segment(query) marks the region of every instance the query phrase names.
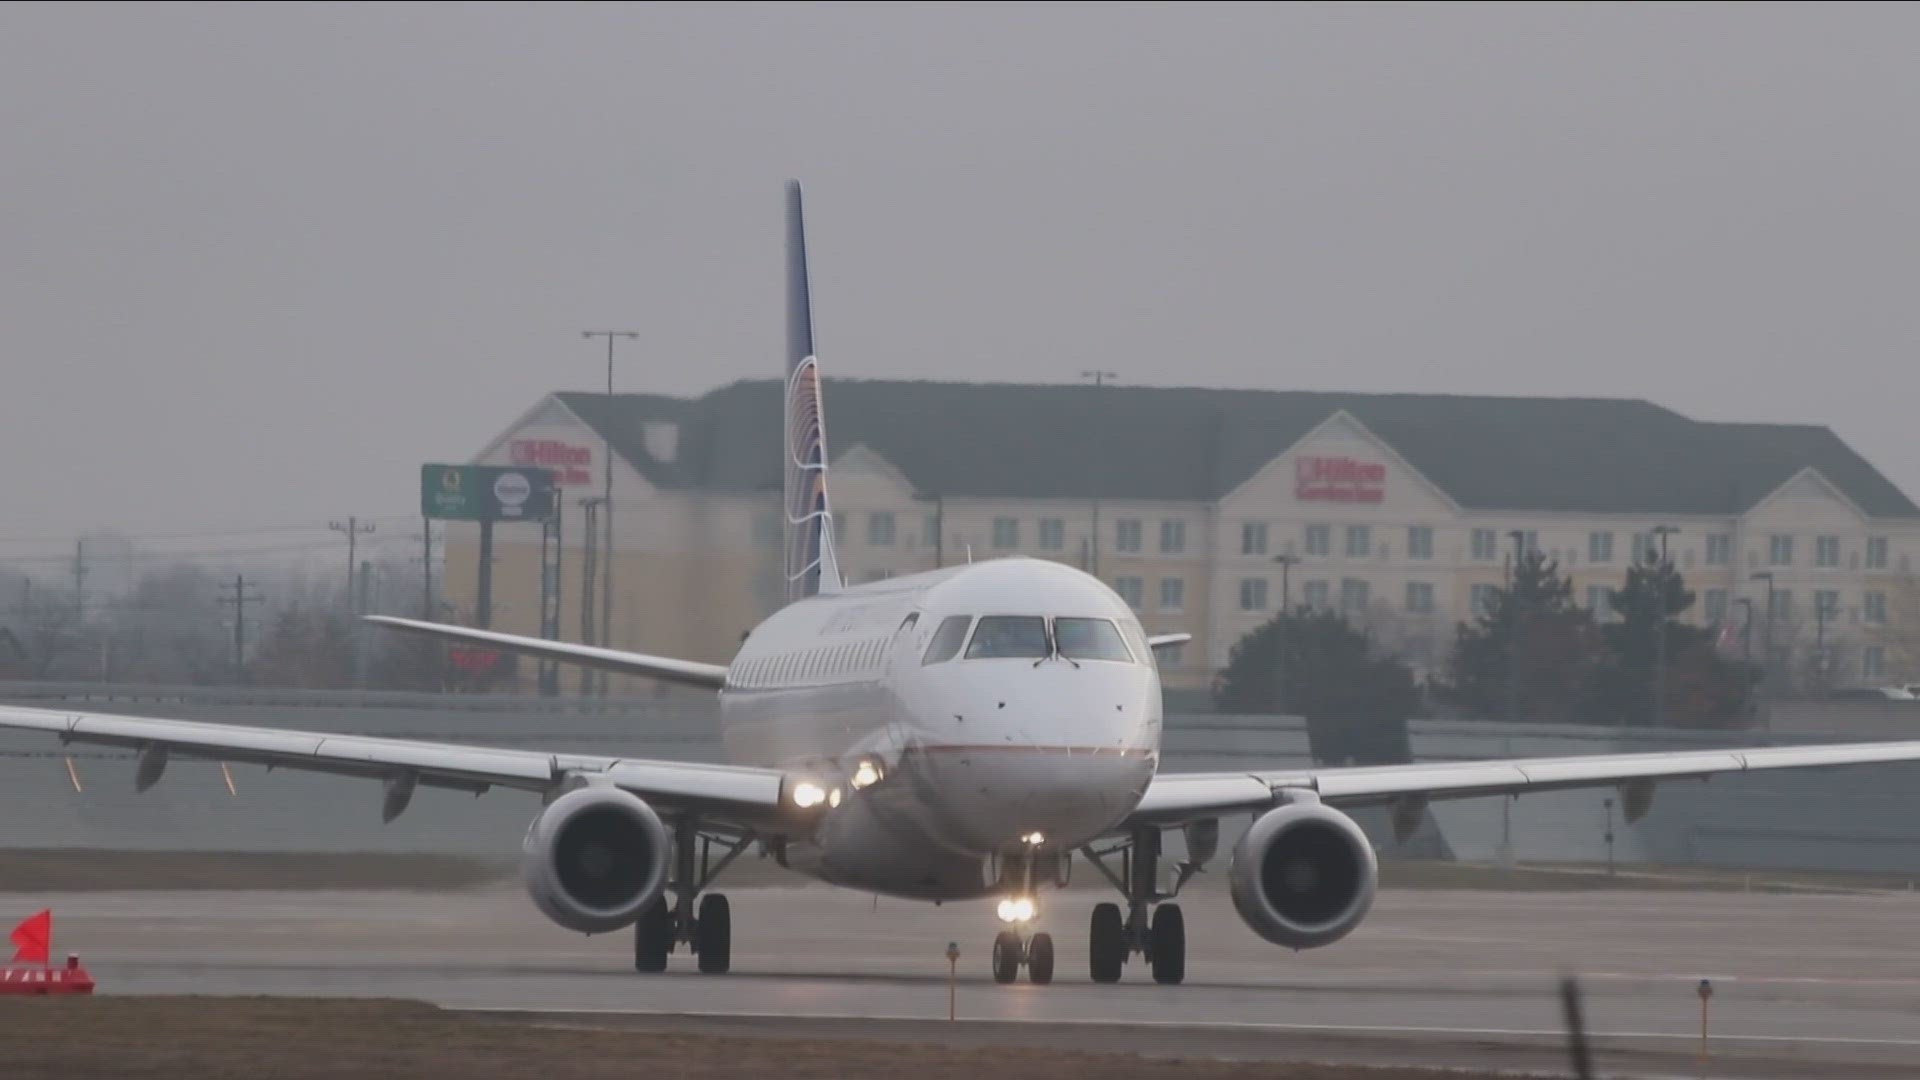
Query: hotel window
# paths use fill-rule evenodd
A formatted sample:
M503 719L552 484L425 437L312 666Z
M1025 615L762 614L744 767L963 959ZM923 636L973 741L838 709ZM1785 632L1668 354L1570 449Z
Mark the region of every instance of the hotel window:
M1365 611L1370 601L1370 584L1364 580L1348 578L1341 581L1341 608L1343 612L1355 613Z
M1307 525L1305 531L1305 545L1307 556L1326 556L1330 554L1330 545L1331 527L1327 525Z
M1816 590L1814 594L1816 613L1816 617L1825 623L1832 624L1837 619L1839 612L1839 592L1835 590Z
M1883 592L1871 591L1864 594L1863 611L1863 616L1866 622L1877 625L1885 624L1887 620L1887 595Z
M1821 536L1816 538L1816 551L1815 566L1823 568L1837 568L1840 563L1840 544L1838 536Z
M1634 563L1648 561L1652 556L1654 547L1652 534L1648 532L1637 532L1632 535L1631 559Z
M1429 526L1412 526L1408 528L1407 543L1407 558L1417 560L1430 560L1433 556L1433 529Z
M1708 565L1725 565L1731 563L1731 534L1709 534L1706 538L1706 561Z
M1265 522L1247 522L1242 525L1242 555L1263 555L1267 553L1268 539L1268 530Z
M1471 534L1471 557L1477 561L1493 561L1497 556L1497 538L1494 530L1487 528L1475 528Z
M1303 588L1303 605L1306 609L1323 611L1329 608L1330 587L1328 582L1323 580L1307 582Z
M1790 566L1793 561L1793 538L1789 535L1774 535L1769 538L1769 564L1775 566Z
M1409 582L1406 586L1406 594L1405 609L1409 614L1428 614L1434 612L1434 589L1432 584L1423 582Z
M940 516L936 514L931 514L924 517L922 534L924 546L937 549L940 544Z
M1607 619L1612 617L1613 612L1611 606L1611 590L1604 586L1589 586L1586 591L1588 609L1596 619Z
M1138 553L1142 547L1142 525L1138 519L1120 519L1115 522L1115 551L1127 553Z
M1001 517L994 519L992 530L992 544L995 549L1004 550L1016 548L1019 543L1019 523L1016 518Z
M867 535L867 540L870 546L892 546L895 542L896 532L894 515L889 512L874 512L869 515Z
M1186 544L1186 528L1184 520L1164 520L1160 526L1160 553L1184 553Z
M1872 537L1867 540L1866 559L1866 568L1871 569L1886 569L1888 564L1888 539L1884 537Z
M1354 525L1346 527L1345 536L1345 553L1348 558L1366 558L1372 554L1371 533L1369 525Z
M1612 561L1613 551L1613 534L1609 532L1592 532L1589 536L1589 543L1588 562L1593 563L1605 563Z
M1704 613L1708 624L1717 624L1724 621L1727 613L1728 599L1727 591L1723 589L1709 589L1705 591L1704 606Z
M1267 606L1268 582L1263 578L1250 578L1241 580L1239 587L1239 606L1242 611L1264 611Z
M1486 616L1489 612L1495 590L1495 586L1488 584L1476 584L1471 587L1470 594L1470 599L1472 614L1477 617Z
M1777 619L1791 621L1793 617L1793 595L1790 590L1780 589L1773 592L1773 614Z
M1885 649L1881 646L1870 646L1862 649L1862 671L1864 680L1877 681L1885 678L1886 672Z
M831 515L834 541L838 544L844 546L847 538L847 519L849 515Z
M1137 576L1122 576L1116 578L1114 582L1114 590L1130 607L1139 610L1143 605L1143 579Z
M1060 519L1049 518L1040 520L1038 528L1038 547L1045 551L1061 551L1064 547L1064 522Z
M1159 607L1162 611L1175 612L1182 610L1184 606L1184 578L1161 578L1160 585Z

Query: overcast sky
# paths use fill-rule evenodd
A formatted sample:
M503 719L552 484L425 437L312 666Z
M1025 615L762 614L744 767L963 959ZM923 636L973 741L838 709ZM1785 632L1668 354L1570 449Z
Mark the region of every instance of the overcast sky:
M420 461L466 459L548 389L592 389L604 377L601 347L578 338L584 326L640 330L619 364L619 387L689 394L781 367L780 182L791 174L807 182L819 345L831 375L1063 382L1096 365L1137 384L1645 397L1701 418L1827 423L1912 493L1920 496L1920 63L1920 12L1846 7L1211 7L1168 7L116 7L0 6L0 435L13 460L0 476L0 540L87 530L211 531L412 512Z

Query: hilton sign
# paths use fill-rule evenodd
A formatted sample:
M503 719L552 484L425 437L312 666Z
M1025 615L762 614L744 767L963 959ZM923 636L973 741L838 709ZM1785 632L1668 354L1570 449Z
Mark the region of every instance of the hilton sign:
M1300 500L1358 503L1379 503L1383 501L1386 478L1386 465L1343 457L1306 456L1296 459L1296 498Z
M585 446L576 446L557 439L515 439L510 442L509 449L513 466L538 467L552 471L555 486L582 486L592 482L592 448Z

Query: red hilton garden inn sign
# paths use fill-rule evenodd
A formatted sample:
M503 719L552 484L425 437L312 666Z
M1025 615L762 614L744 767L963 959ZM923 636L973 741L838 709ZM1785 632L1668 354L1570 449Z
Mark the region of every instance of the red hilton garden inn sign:
M1386 465L1378 463L1361 461L1346 457L1304 456L1296 459L1296 498L1305 501L1324 501L1358 503L1379 503L1383 501L1386 478Z

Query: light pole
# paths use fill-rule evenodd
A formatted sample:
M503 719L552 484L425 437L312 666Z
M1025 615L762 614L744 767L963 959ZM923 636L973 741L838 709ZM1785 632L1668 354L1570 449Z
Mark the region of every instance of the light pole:
M1519 637L1524 606L1520 599L1519 572L1526 536L1525 531L1516 529L1507 533L1514 543L1514 554L1508 586L1507 602L1511 607L1508 617L1507 664L1507 718L1510 723L1518 719L1519 675Z
M603 427L603 471L604 479L603 502L603 532L604 554L600 571L602 588L599 635L599 644L603 647L611 647L610 635L613 592L612 578L614 534L613 493L613 448ZM614 387L614 348L617 337L636 341L639 332L624 330L587 330L581 332L584 339L605 338L607 345L606 389L609 413L607 423L611 425ZM602 696L607 692L607 677L604 673L599 676L599 685Z
M1088 572L1097 577L1100 573L1099 566L1100 544L1100 500L1097 495L1091 502L1091 526L1088 539L1087 550ZM1091 379L1096 387L1103 387L1106 380L1119 378L1116 372L1094 369L1081 371L1080 378Z
M1660 552L1659 575L1656 586L1655 658L1653 692L1653 727L1663 727L1665 708L1665 652L1668 590L1671 572L1667 536L1680 532L1680 528L1668 525L1657 525L1650 531L1659 538Z
M1762 673L1763 695L1770 707L1774 686L1773 626L1775 613L1775 574L1771 571L1758 571L1750 574L1750 580L1758 581L1763 580L1767 583L1767 595L1763 639L1763 658Z
M1285 715L1288 697L1289 666L1288 661L1290 602L1290 568L1301 561L1301 557L1289 553L1274 556L1273 561L1282 567L1282 602L1280 607L1279 640L1278 706L1281 714Z
M1607 850L1607 872L1609 877L1615 876L1615 868L1614 843L1615 837L1612 818L1613 799L1609 797L1602 800L1605 813L1605 824L1604 837Z

